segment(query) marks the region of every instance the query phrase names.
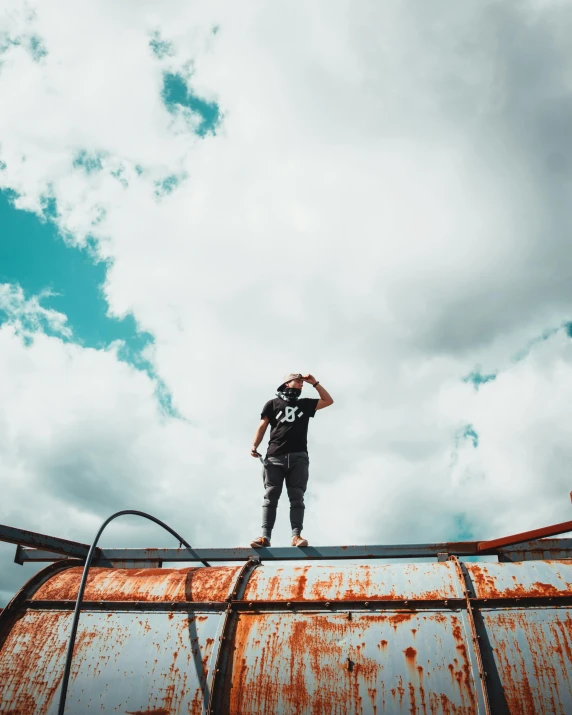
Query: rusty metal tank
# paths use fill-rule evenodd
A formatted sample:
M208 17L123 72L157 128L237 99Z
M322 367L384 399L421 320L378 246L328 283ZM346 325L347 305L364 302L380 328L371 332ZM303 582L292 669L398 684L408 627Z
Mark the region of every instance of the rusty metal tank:
M68 714L115 713L130 715L166 715L230 713L234 715L453 714L572 714L572 561L541 560L516 563L463 563L454 557L440 563L356 563L334 566L316 562L264 565L251 561L243 565L202 568L93 568L89 576L72 664L66 709ZM83 568L71 559L51 564L32 579L0 614L0 713L14 715L55 715L72 612Z

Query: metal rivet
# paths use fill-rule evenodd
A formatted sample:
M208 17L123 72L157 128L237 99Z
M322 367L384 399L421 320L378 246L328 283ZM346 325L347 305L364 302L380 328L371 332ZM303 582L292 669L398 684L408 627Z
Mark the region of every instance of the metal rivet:
M289 608L291 607L291 603L289 602L285 605Z
M326 602L325 605L326 608L329 608L330 606L330 602Z
M252 608L253 604L250 602L248 605L249 608Z
M365 607L368 607L369 606L369 602L367 600L364 604Z
M446 599L444 602L445 607L446 606L448 605L448 601Z

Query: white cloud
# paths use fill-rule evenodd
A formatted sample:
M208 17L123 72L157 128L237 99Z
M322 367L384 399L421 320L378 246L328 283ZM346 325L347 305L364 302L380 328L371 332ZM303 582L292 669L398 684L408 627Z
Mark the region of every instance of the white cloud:
M43 2L24 14L11 10L3 21L10 36L38 35L48 53L37 61L25 44L9 46L1 58L0 97L10 111L0 113L1 183L20 193L19 206L39 209L48 194L56 200L59 225L73 244L96 235L100 254L112 261L104 291L114 315L133 312L140 326L156 336L151 358L186 422L161 417L153 397L154 383L119 362L113 351L96 353L41 335L26 352L12 332L4 333L8 354L26 355L26 380L51 386L29 392L23 417L12 428L28 457L21 471L33 473L53 500L53 531L62 521L55 515L73 508L100 515L137 497L178 523L188 521L200 543L239 543L259 527L259 474L247 453L258 413L284 371L313 369L337 400L312 423L312 490L309 496L308 535L313 541L432 540L451 537L459 514L483 537L565 518L565 465L569 456L561 428L570 417L564 396L570 378L568 341L561 332L516 365L509 358L535 335L570 318L570 130L568 96L571 73L569 42L558 29L572 10L565 4L448 3L291 5L170 3L89 3ZM198 96L218 103L224 118L216 134L200 139L172 118L161 101L162 72L182 72ZM503 368L500 376L477 392L459 380L479 363L487 370ZM88 172L73 162L81 151L102 156L102 171ZM187 176L171 194L157 198L156 182L170 175ZM467 439L455 450L455 436L469 423L479 435L478 449ZM148 45L155 32L172 47L159 59ZM32 527L34 509L3 513ZM37 442L37 420L50 424L50 441ZM56 400L56 392L64 396L54 418L41 407ZM18 358L3 367L21 377ZM281 506L280 529L287 532L285 504ZM16 479L4 478L8 494Z
M33 296L27 299L20 285L5 283L0 285L0 313L4 313L4 320L10 324L19 334L29 336L38 330L46 328L65 337L71 337L72 332L67 325L67 316L53 309L44 308L41 304L41 300L52 295L50 291L46 291L39 296Z

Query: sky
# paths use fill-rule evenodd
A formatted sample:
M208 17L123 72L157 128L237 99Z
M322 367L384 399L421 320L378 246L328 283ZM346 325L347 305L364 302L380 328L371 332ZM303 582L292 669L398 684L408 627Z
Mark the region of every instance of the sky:
M304 534L313 545L420 542L495 537L570 519L572 391L572 49L572 3L568 0L410 0L406 3L318 1L311 3L98 1L2 0L0 18L0 523L90 543L102 521L117 509L142 509L166 521L195 547L247 545L260 531L262 488L260 464L248 454L262 407L290 371L314 374L336 401L310 424L310 473ZM108 546L175 546L157 526L129 517L111 524L101 543ZM0 544L0 607L35 570L13 564L14 546ZM288 505L283 495L272 545L289 544Z

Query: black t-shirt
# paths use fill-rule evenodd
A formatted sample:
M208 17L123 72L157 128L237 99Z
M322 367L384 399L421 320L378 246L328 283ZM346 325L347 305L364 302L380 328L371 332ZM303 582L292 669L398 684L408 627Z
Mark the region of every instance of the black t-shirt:
M261 414L261 418L268 418L271 428L269 445L267 451L267 456L274 456L287 453L307 451L307 434L309 419L315 415L318 399L308 398L302 398L290 403L280 398L274 398L266 403Z

